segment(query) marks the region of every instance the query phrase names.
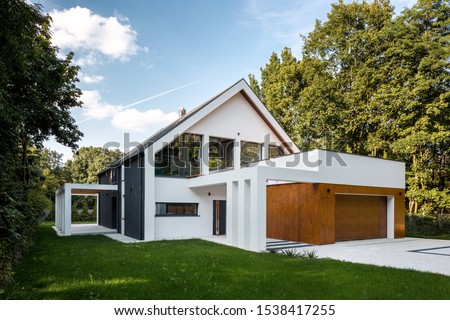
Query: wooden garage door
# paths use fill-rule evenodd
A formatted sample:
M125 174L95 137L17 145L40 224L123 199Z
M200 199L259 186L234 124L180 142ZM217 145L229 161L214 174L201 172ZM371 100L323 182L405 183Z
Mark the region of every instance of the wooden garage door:
M387 200L385 196L373 196L351 195L336 195L335 210L335 215L336 241L365 239L378 238L387 238Z

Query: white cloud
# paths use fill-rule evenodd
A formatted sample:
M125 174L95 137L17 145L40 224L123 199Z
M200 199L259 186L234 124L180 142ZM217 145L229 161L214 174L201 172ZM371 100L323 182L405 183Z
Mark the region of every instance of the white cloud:
M98 55L93 52L89 52L78 59L76 56L78 53L75 56L74 63L79 66L82 67L95 65L95 64L99 63L99 58L97 57Z
M79 75L82 81L86 83L91 84L100 82L105 79L104 78L102 75L90 75L84 74L80 72Z
M124 106L120 105L113 105L103 101L100 94L97 90L84 90L81 99L83 102L83 114L86 118L77 123L81 123L89 120L111 118L111 123L118 128L124 131L151 132L156 128L169 124L178 118L178 114L175 112L165 113L159 109L152 109L145 111L140 111L134 108L130 108L131 106L142 102L149 99L149 98Z
M100 93L96 90L83 90L83 93L81 99L83 102L83 115L87 117L87 119L102 119L113 116L116 113L123 107L109 104L102 101Z
M64 50L72 50L83 53L83 57L77 60L78 65L91 65L97 63L99 53L113 59L127 60L130 56L135 55L140 49L147 50L146 48L141 48L136 44L137 36L137 32L132 28L127 19L116 16L104 17L94 13L90 9L77 6L69 9L60 10L54 10L50 12L53 21L51 28L53 35L52 40L53 44Z
M176 112L165 113L159 109L151 109L143 112L132 108L130 108L125 110L121 111L114 115L111 123L120 129L126 131L137 131L144 132L149 130L149 127L153 127L157 126L166 125L176 120L178 116Z

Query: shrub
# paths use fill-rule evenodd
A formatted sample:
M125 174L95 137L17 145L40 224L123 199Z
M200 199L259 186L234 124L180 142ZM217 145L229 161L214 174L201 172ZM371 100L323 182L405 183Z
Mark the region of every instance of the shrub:
M303 250L302 253L303 258L311 260L315 260L319 258L318 257L317 250Z
M279 252L279 249L275 248L267 248L266 250L267 252L275 254Z
M289 248L291 249L284 249L280 252L283 254L291 257L300 257L303 255L295 249L293 248Z
M19 263L20 260L26 252L32 243L32 239L35 232L39 216L30 204L24 202L20 202L9 199L9 203L0 208L0 293L2 293L4 288L12 279L14 266Z
M442 234L446 233L450 233L450 215L430 215L426 216L412 215L406 217L406 232L409 234L432 235Z

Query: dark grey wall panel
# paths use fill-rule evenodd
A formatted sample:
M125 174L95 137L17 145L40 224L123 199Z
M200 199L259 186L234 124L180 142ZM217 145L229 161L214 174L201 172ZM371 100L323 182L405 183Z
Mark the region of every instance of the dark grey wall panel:
M144 223L143 213L144 203L144 175L143 156L139 155L139 156L125 162L125 168L125 234L126 235L136 239L143 240L144 238L144 229L143 225Z

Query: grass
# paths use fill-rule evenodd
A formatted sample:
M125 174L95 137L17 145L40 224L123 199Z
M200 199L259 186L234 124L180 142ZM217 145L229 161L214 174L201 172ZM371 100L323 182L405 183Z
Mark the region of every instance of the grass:
M73 221L70 223L75 224L97 224L97 221Z
M277 254L248 252L235 248L198 240L162 241L134 244L123 244L102 236L83 236L59 237L54 234L49 223L40 226L37 242L17 270L15 280L0 298L5 299L450 299L450 277L414 271L341 262L329 259L304 259Z

